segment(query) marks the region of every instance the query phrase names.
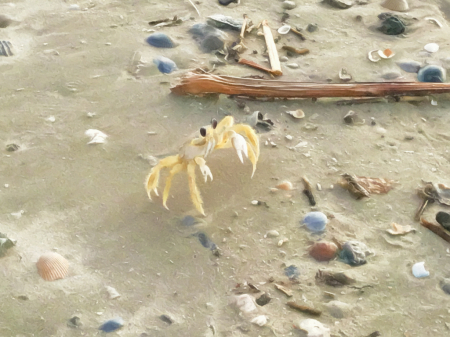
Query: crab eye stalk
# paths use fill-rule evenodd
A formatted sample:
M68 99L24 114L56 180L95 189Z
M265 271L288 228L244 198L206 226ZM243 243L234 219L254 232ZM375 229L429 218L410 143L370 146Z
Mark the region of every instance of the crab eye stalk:
M215 129L216 129L218 123L216 119L213 118L211 121L212 128Z
M204 128L200 128L200 134L203 138L204 137L206 136L206 129Z

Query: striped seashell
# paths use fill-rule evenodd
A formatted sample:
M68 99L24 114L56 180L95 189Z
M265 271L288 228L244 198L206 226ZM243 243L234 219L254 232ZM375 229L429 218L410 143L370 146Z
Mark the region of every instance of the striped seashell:
M69 269L69 263L64 257L57 253L53 252L47 252L40 257L36 264L39 275L46 281L53 281L58 279L62 279L66 277Z

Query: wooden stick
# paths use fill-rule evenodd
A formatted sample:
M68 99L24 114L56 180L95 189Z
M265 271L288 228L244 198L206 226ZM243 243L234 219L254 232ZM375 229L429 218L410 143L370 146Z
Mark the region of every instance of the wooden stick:
M245 59L241 58L242 59L239 59L238 63L242 64L247 65L256 69L264 71L273 75L277 76L277 72L276 72L273 70L260 65L250 60Z
M304 55L309 53L310 52L309 49L305 48L299 49L289 46L286 46L286 45L281 48L284 50L286 50L300 55Z
M436 234L446 241L450 243L450 235L440 226L432 223L422 218L421 217L420 222L423 227L429 228L428 229Z
M263 31L267 47L267 49L269 56L270 63L273 71L276 76L281 76L282 74L281 65L280 63L278 54L270 27L269 26L267 20L263 20L262 23Z
M175 85L171 87L171 91L175 94L182 95L201 95L213 93L251 97L278 98L309 98L332 97L363 97L408 96L423 96L444 93L450 93L450 83L401 82L389 82L341 83L337 84L306 82L296 82L288 81L242 78L227 76L220 76L211 74L190 72L181 78L181 83Z
M322 311L317 309L312 308L304 305L297 304L297 303L293 301L290 301L286 303L288 306L299 311L312 315L316 316L320 316L322 313Z
M305 41L306 39L306 37L299 31L294 28L291 28L291 31L298 36L299 36L302 41Z
M242 25L242 26L240 35L241 43L244 38L244 35L249 21L248 17L245 13L244 15L244 21Z

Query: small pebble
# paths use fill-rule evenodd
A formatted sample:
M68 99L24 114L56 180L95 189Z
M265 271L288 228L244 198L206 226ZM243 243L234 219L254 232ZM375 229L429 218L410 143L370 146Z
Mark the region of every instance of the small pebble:
M295 69L299 68L299 65L296 63L290 63L285 65L290 68Z
M324 213L320 212L311 212L307 214L306 215L301 222L301 223L305 224L308 229L314 232L321 232L325 230L328 221L327 217Z
M271 301L272 298L266 293L263 293L260 297L256 299L256 303L260 306L263 306L267 304Z
M311 33L316 31L318 29L318 25L314 23L314 24L311 23L307 25L306 30Z
M173 322L172 318L167 315L163 314L164 315L159 316L160 319L165 322L169 324L169 325L173 323Z
M418 80L418 81L423 82L440 83L444 83L446 79L446 72L444 68L439 66L433 65L429 65L420 69L417 76Z
M284 270L285 275L290 279L297 279L300 275L300 273L298 269L295 265L291 265L287 267Z
M75 316L68 320L68 321L67 325L72 328L77 328L81 326L82 325L81 320L79 317Z
M403 70L409 73L418 73L421 67L421 63L416 61L403 61L405 62L400 62L396 64Z
M286 62L290 59L286 56L281 56L280 58L280 62Z
M99 329L105 332L111 332L119 329L124 326L124 321L122 318L118 317L119 318L112 319L107 321L100 326Z
M352 266L357 266L362 265L366 263L366 257L372 253L365 244L361 242L357 241L347 241L342 245L342 249L339 254L340 259L344 262Z
M157 67L160 72L165 74L169 74L174 71L178 69L177 66L174 61L173 61L166 57L160 56L159 56L155 58L154 57L153 62Z
M14 143L11 143L6 145L6 149L8 152L12 152L16 151L20 149L20 146Z
M438 223L445 229L450 231L450 213L449 213L441 211L437 213L435 218Z
M277 237L279 236L279 232L275 230L270 230L266 233L265 237L274 238L272 237Z
M296 7L296 3L293 1L292 1L287 0L282 3L282 8L289 10L294 9Z

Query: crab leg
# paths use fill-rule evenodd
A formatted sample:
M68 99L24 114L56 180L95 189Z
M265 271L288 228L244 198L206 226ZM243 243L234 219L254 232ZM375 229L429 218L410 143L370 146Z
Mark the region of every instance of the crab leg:
M152 168L152 169L146 179L145 185L148 196L150 200L152 200L151 195L151 191L154 191L155 194L158 195L157 187L159 182L159 178L161 169L168 167L172 167L179 163L180 163L180 159L178 155L174 156L170 156L166 158L160 160L158 164Z
M178 163L174 165L170 171L169 175L166 179L166 183L165 188L163 194L163 205L167 210L168 208L166 204L168 198L172 180L173 176L181 171L185 168L185 164L183 163Z
M253 168L251 177L253 177L254 173L255 173L257 160L258 160L253 150L252 146L248 143L247 142L247 147L248 157L252 164Z
M205 215L202 205L202 201L199 190L198 189L196 183L196 176L195 171L196 165L197 165L195 161L190 161L187 167L188 180L189 184L191 198L196 209L203 215Z

